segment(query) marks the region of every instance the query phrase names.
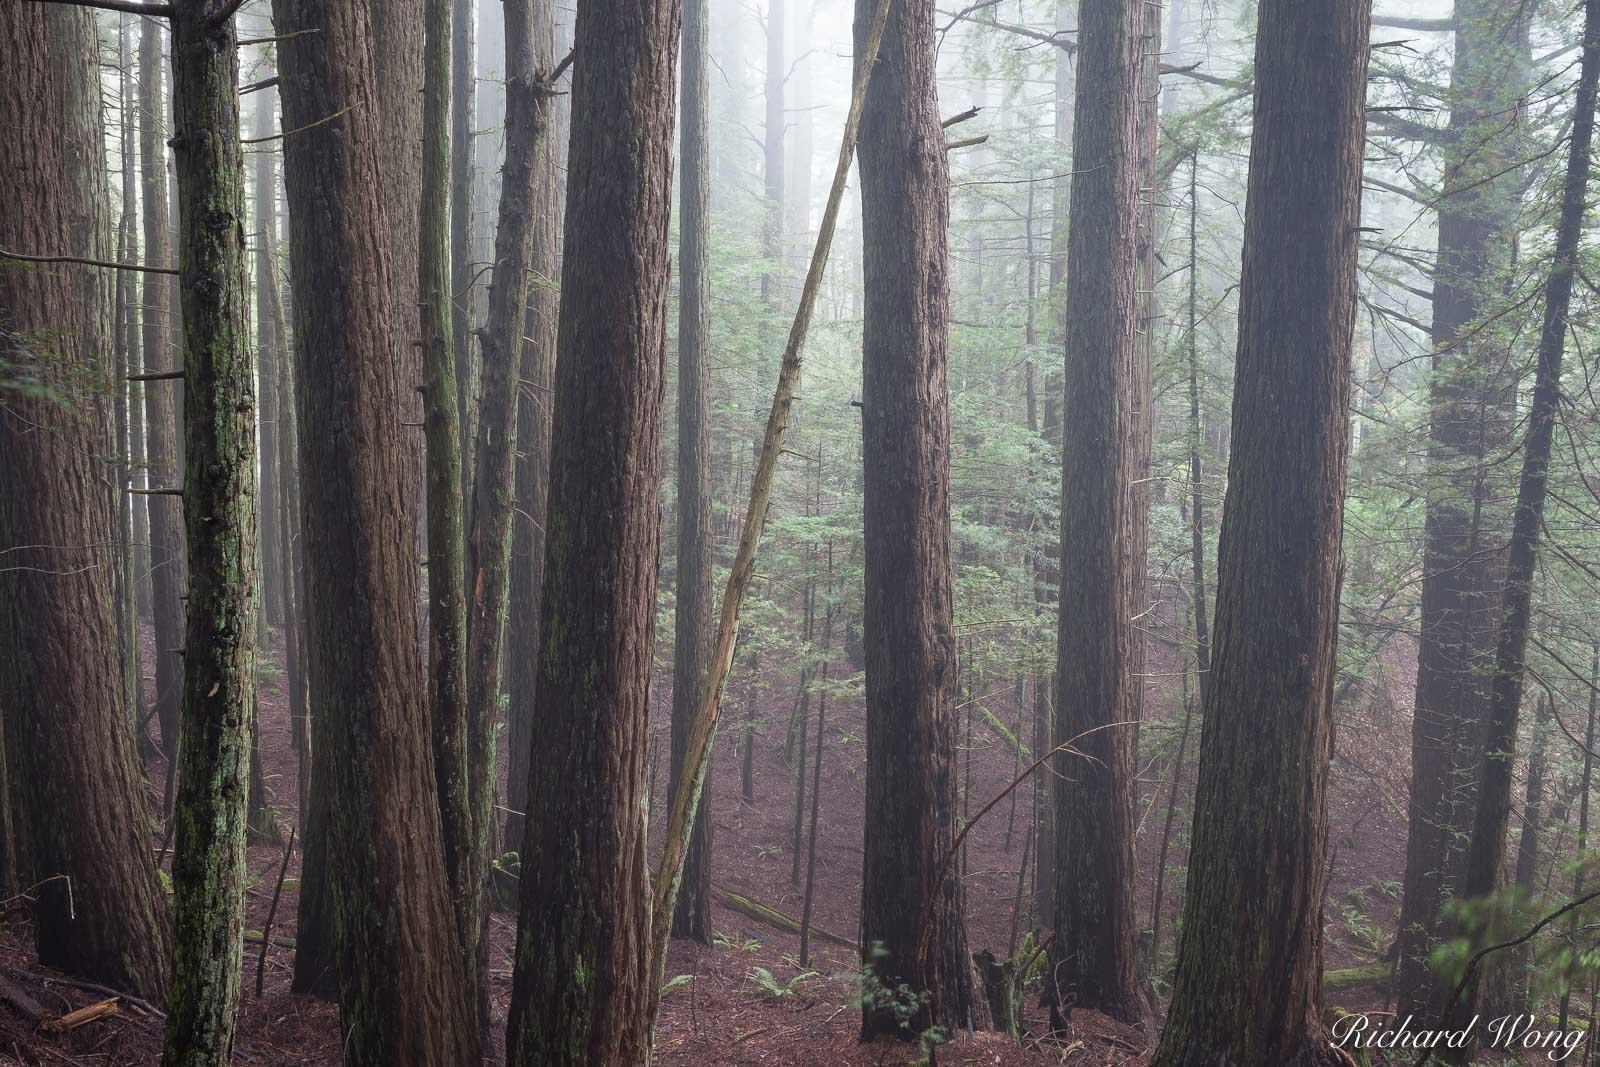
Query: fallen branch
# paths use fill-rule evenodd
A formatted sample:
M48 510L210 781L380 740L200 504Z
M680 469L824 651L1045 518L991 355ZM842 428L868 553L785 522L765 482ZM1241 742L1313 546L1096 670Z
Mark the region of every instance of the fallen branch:
M258 958L255 993L258 999L263 996L264 971L268 950L271 944L271 931L285 879L287 868L293 852L298 826L291 826L291 831L280 868L274 892L262 932L261 949Z
M76 1028L96 1020L119 1012L119 997L113 996L103 1000L68 1013L58 1018L48 1020L41 1024L41 1028L49 1032L60 1033Z
M714 884L713 893L728 908L757 921L789 933L799 934L802 925L792 917L776 909ZM857 948L859 944L851 939L825 931L811 924L810 933L823 941L849 948Z

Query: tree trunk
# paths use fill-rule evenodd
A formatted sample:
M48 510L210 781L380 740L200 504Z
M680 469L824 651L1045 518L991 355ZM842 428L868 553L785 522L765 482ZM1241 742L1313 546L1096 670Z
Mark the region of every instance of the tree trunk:
M41 964L158 1001L167 993L169 915L147 838L149 821L130 731L123 716L111 579L115 551L105 544L114 520L100 462L110 447L102 401L111 369L111 275L83 267L0 263L0 358L19 379L46 382L48 389L0 389L0 548L8 565L0 571L0 602L13 606L0 613L0 692L4 693L5 772L14 786L0 802L2 830L14 801L18 882L32 887L34 932ZM103 151L94 16L84 10L41 4L0 4L0 126L31 135L0 138L0 173L6 174L6 196L0 203L0 249L69 248L82 255L105 259L106 193L99 161ZM0 869L11 865L13 838L0 832Z
M504 4L507 67L507 136L487 323L480 332L482 387L474 458L476 466L466 542L468 589L467 677L468 685L466 750L471 836L455 852L452 874L459 878L462 891L473 885L471 920L482 925L494 825L495 733L499 714L501 645L504 633L514 481L513 468L524 342L529 317L528 294L536 222L549 219L541 201L550 195L549 132L554 90L547 80L554 50L554 3L518 0ZM487 955L480 962L480 981L487 982ZM486 988L480 1015L488 1022ZM470 936L468 948L477 947L477 936Z
M709 109L709 0L684 0L682 27L681 178L679 263L680 291L678 338L678 546L669 794L675 798L682 787L682 767L703 691L712 649L714 556L709 396L709 198L710 176ZM711 943L712 797L709 774L701 792L672 921L672 935L707 943Z
M1326 791L1332 740L1343 499L1349 441L1350 353L1354 317L1369 20L1365 0L1263 0L1257 33L1255 102L1242 268L1231 454L1219 554L1213 669L1205 707L1190 871L1173 997L1153 1067L1208 1067L1228 1063L1307 1067L1350 1062L1329 1044L1321 1015L1322 923L1327 826Z
M476 109L476 48L475 0L451 0L450 218L450 291L453 297L451 343L455 363L456 389L459 413L459 448L463 478L469 468L475 416L472 329L476 316L476 271L472 261L472 205L474 181L474 125ZM464 481L459 491L464 501L469 488Z
M390 310L390 223L380 191L375 63L368 0L274 0L277 33L319 30L279 42L284 127L300 131L284 141L298 348L303 383L299 420L309 658L315 759L312 821L322 818L327 871L338 908L337 936L345 1060L351 1064L454 1065L478 1061L477 1023L462 980L461 946L449 902L415 623L418 586L411 467L395 445L414 393Z
M182 508L176 497L156 495L149 498L153 632L155 647L155 699L164 755L170 766L177 758L182 663L179 650L183 640L184 610L180 597L184 589L187 567L183 551ZM167 112L162 93L162 27L157 19L145 18L142 27L139 82L141 191L144 235L143 262L163 267L172 262L163 124ZM183 390L181 381L145 382L147 461L147 478L150 488L175 488L180 480L175 442L175 412L181 409ZM145 274L142 299L144 368L147 374L177 370L171 335L173 288L168 275Z
M536 161L536 211L530 266L531 274L521 361L521 382L516 419L515 494L519 518L513 520L506 652L503 657L509 695L507 776L508 806L504 848L521 853L526 833L529 769L535 727L540 617L545 559L557 318L559 311L559 271L557 257L560 241L558 204L563 172L564 142L559 133L565 113L565 96L558 96L551 104L556 135L543 137ZM536 65L547 65L553 52L535 58Z
M659 542L659 447L668 282L668 232L679 15L677 0L592 0L577 11L570 156L558 345L538 690L542 758L532 762L516 963L507 1035L507 1062L511 1065L633 1067L648 1058L648 1017L656 976L650 965L650 903L645 842L646 740Z
M163 1067L223 1067L231 1061L243 949L246 820L255 701L258 574L255 374L245 262L245 191L237 88L238 54L231 14L219 23L225 0L178 0L173 21L174 149L179 192L179 260L185 382L183 509L191 574L186 630L172 876L174 896L173 961Z
M114 408L114 446L118 474L113 488L119 556L115 582L122 689L122 712L135 728L142 724L142 693L137 601L137 540L133 502L137 495L130 493L134 475L129 395L134 385L128 381L131 361L136 358L131 342L138 335L130 326L136 295L136 275L130 271L119 271L114 275L115 315L112 323L114 358L111 384ZM134 234L137 227L134 172L133 111L135 97L130 50L132 17L123 13L118 23L118 55L120 91L119 139L122 206L117 228L116 261L129 262L136 259Z
M461 943L470 949L477 939L481 882L487 875L487 864L473 845L475 812L469 782L469 708L467 692L467 639L465 545L456 358L450 346L452 335L449 250L450 172L450 0L424 0L423 130L418 270L423 359L426 468L429 708L445 863ZM475 968L468 967L462 977L475 999Z
M1457 0L1454 17L1456 37L1449 95L1450 117L1445 163L1438 215L1438 244L1434 280L1425 531L1406 866L1399 933L1398 1014L1437 1017L1447 991L1428 967L1442 905L1451 892L1461 862L1461 840L1472 823L1476 763L1486 711L1500 601L1509 485L1497 466L1507 446L1516 386L1495 330L1483 331L1478 319L1503 298L1503 272L1509 267L1518 221L1518 139L1509 133L1507 115L1514 114L1526 90L1527 16L1519 5L1489 0Z
M1531 596L1560 391L1560 379L1578 248L1584 223L1597 90L1600 79L1600 0L1586 0L1582 60L1552 265L1545 287L1545 310L1506 570L1504 611L1498 635L1488 723L1482 741L1477 806L1463 876L1463 897L1470 901L1493 893L1504 857L1527 641L1531 617ZM1480 980L1471 980L1450 1019L1471 1020L1477 1007ZM1448 1062L1463 1062L1468 1050L1446 1050Z
M901 1018L881 1002L863 1004L862 1038L885 1034L912 1039L934 1024L950 1030L987 1023L987 1006L975 978L964 925L964 890L958 877L939 877L957 831L957 716L953 706L956 681L948 483L948 173L936 89L932 0L903 0L891 9L862 113L859 149L864 286L862 407L865 577L863 640L866 663L866 783L862 921L863 964L886 990L902 985L925 998L904 1029ZM855 23L857 51L861 52L877 3L857 0Z
M1135 484L1139 429L1137 343L1141 85L1141 0L1105 0L1081 6L1073 151L1072 213L1069 221L1065 373L1060 587L1055 730L1058 744L1073 739L1082 756L1064 752L1055 756L1056 885L1052 961L1055 982L1046 990L1058 1028L1074 1006L1084 1006L1133 1023L1146 1013L1137 980L1133 791L1138 707L1132 674L1135 603Z
M281 439L281 422L278 411L276 354L278 350L271 319L261 298L272 277L271 243L264 236L276 226L276 151L258 151L253 156L255 242L256 339L261 379L259 444L261 468L260 495L261 598L266 623L281 627L285 625L284 599L287 582L278 519L284 491L279 481L277 457ZM270 136L274 120L273 92L257 89L253 119L254 137Z

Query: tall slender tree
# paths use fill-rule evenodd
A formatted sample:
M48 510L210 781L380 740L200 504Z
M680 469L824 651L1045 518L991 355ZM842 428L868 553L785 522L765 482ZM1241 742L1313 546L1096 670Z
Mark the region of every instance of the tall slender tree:
M480 925L494 828L495 743L501 686L501 653L507 595L514 484L514 458L536 225L549 214L541 209L541 200L549 195L550 169L540 165L547 156L553 99L554 4L549 0L505 5L507 97L506 158L503 167L494 259L496 266L488 294L488 320L480 332L482 381L466 546L466 572L468 577L467 652L468 709L466 743L471 836L457 850L456 873L476 886L471 919ZM487 955L481 955L481 980L487 982ZM483 1019L488 1020L487 999L482 1001ZM477 945L476 929L467 945Z
M226 0L178 0L173 15L174 148L180 205L179 271L185 384L183 501L189 577L172 876L174 895L173 967L163 1059L164 1067L221 1067L231 1062L243 947L246 813L255 691L258 577L255 372L245 261L245 195L237 84L239 63L232 9Z
M260 421L258 435L261 464L260 493L261 600L265 623L286 626L285 603L287 580L278 518L285 489L280 482L277 458L282 439L277 382L278 347L272 318L266 309L266 291L273 282L274 267L270 250L275 242L267 240L268 232L276 230L277 152L259 150L251 158L255 233L253 246L256 351L262 385L259 395ZM270 137L274 123L275 95L269 90L256 90L251 123L254 137ZM263 79L270 75L270 66L260 73Z
M867 752L862 918L863 963L887 989L904 985L926 997L909 1026L878 1001L864 1004L862 1036L916 1034L935 1024L952 1029L988 1019L967 949L962 886L945 863L957 831L955 661L949 503L948 326L948 170L937 98L932 0L900 0L891 9L867 89L859 140L864 286L862 410L865 572L863 635L866 664ZM872 0L857 0L854 24L857 53L861 53L878 5Z
M388 307L393 266L379 157L376 62L369 0L274 0L285 128L298 131L284 141L297 350L302 381L299 429L307 629L314 740L314 777L322 779L327 874L339 909L336 933L346 1063L456 1065L478 1061L478 1029L462 978L461 942L450 906L415 624L418 584L411 468L393 445L415 387L397 353L402 344Z
M668 281L668 225L680 7L677 0L594 0L577 8L570 150L537 702L541 725L541 758L532 764L517 950L507 1040L509 1065L632 1067L648 1057L648 1021L653 992L645 823L647 696L653 643L659 528L660 435Z
M1479 793L1463 877L1463 896L1470 901L1486 897L1494 890L1504 861L1526 653L1532 616L1532 592L1561 388L1561 371L1579 249L1586 213L1597 91L1600 86L1600 0L1585 0L1582 55L1551 267L1544 290L1545 308L1506 569L1505 609L1498 633L1489 715L1484 734L1478 774ZM1482 981L1473 977L1450 1017L1463 1025L1475 1015ZM1448 1062L1464 1063L1471 1049L1450 1049L1442 1053Z
M453 351L450 265L451 49L450 0L424 0L423 129L418 274L422 335L428 567L429 707L446 870L450 878L452 900L463 945L473 945L477 939L479 887L487 869L474 849L474 814L469 785L469 708L467 694L467 637L461 447L456 358ZM472 987L475 969L470 968L463 979Z
M1326 788L1331 753L1344 488L1349 441L1350 351L1354 320L1370 7L1365 0L1266 0L1260 5L1255 58L1254 113L1245 228L1229 476L1220 537L1212 673L1206 696L1190 870L1173 996L1154 1067L1208 1067L1228 1063L1307 1067L1349 1063L1348 1055L1330 1046L1321 1015L1322 905L1326 874Z
M456 370L456 392L460 411L459 428L463 475L470 469L468 463L473 432L473 357L471 331L476 315L475 271L472 263L473 159L476 107L476 0L451 0L450 183L450 291L453 299L451 340ZM466 485L460 490L465 500Z
M1428 968L1442 906L1457 881L1466 833L1472 824L1480 734L1486 715L1501 594L1510 491L1508 478L1497 469L1508 440L1515 390L1499 332L1482 321L1502 300L1505 274L1515 257L1520 168L1515 162L1521 140L1513 134L1527 82L1529 5L1482 0L1456 0L1451 22L1455 39L1448 97L1450 111L1438 208L1438 248L1434 262L1431 374L1429 378L1426 505L1406 862L1398 939L1398 1010L1402 1015L1437 1016L1447 989Z
M155 700L163 751L170 768L176 762L182 667L180 655L184 623L182 597L186 575L180 505L175 497L154 494L148 501L150 535L153 632L155 647ZM143 253L145 262L163 267L172 259L166 174L166 139L163 130L167 108L162 94L163 30L158 18L144 17L141 29L139 88L140 134L140 189L144 230ZM147 478L152 489L174 488L179 480L175 414L182 399L182 384L175 379L145 382ZM172 340L173 290L168 275L145 274L142 299L144 368L147 375L176 371Z
M684 785L682 770L711 655L714 569L710 468L709 367L709 11L709 0L685 0L683 11L679 237L680 294L678 336L678 548L669 794L674 797ZM712 802L709 779L703 784L672 922L675 936L711 942L710 903L712 844L709 812Z
M0 529L0 602L0 693L4 693L5 815L14 802L18 880L33 896L34 937L42 964L140 995L161 999L167 990L169 914L147 838L149 823L131 735L123 713L110 573L115 553L107 544L114 516L101 479L110 444L102 402L111 366L110 275L81 266L0 261ZM104 259L107 225L94 16L83 9L16 2L0 8L0 125L31 136L0 138L0 160L8 190L0 205L0 248L21 253L68 248L75 254ZM13 843L8 835L0 848L9 862Z
M1131 1022L1145 1012L1137 981L1133 790L1138 705L1132 668L1136 579L1134 488L1141 414L1138 410L1138 260L1141 170L1142 0L1088 0L1080 7L1068 255L1064 380L1059 613L1055 710L1057 743L1071 739L1081 756L1062 752L1055 756L1054 986L1046 990L1058 1019L1080 1004Z

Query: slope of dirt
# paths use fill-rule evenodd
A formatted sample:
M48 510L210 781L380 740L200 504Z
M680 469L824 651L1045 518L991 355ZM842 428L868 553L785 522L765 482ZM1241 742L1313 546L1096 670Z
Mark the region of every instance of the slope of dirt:
M854 1065L911 1063L923 1056L913 1043L857 1043L856 950L813 938L814 957L804 969L798 962L799 938L718 903L714 911L715 945L674 944L657 1038L658 1062L665 1065ZM1409 714L1396 698L1406 687L1397 681L1390 690L1354 697L1343 704L1331 806L1333 871L1328 901L1328 968L1370 965L1392 932L1396 905L1388 891L1403 867ZM766 677L754 704L762 724L755 752L754 804L743 804L731 722L714 767L715 872L719 887L797 917L803 908L803 888L791 881L794 772L783 761L783 737L795 694ZM299 849L291 856L265 956L261 940L285 850L281 844L250 846L246 968L235 1059L252 1065L336 1064L340 1047L335 1006L289 993L300 867ZM73 986L41 970L33 957L25 907L13 905L0 927L0 1063L150 1064L159 1058L161 1018L155 1007L122 1002L120 1011L61 1034L48 1032L7 998L8 987L32 996L47 1019L104 999L105 992ZM835 698L828 708L817 849L815 925L849 940L857 936L862 829L863 714L859 698ZM1027 783L998 805L972 833L959 869L967 887L970 946L1004 955L1033 927L1031 871L1018 894L1025 850L1030 853L1034 786ZM1014 1042L993 1034L958 1035L937 1053L939 1064L1142 1064L1150 1037L1089 1013L1079 1013L1064 1040ZM1139 907L1147 923L1178 722L1174 663L1153 648L1146 746L1150 755L1141 780ZM296 821L297 770L283 689L282 648L275 643L262 675L261 726L265 764L285 830ZM973 812L1012 781L1020 757L979 713L965 730L962 779ZM1182 901L1182 875L1196 730L1183 780L1163 913L1163 956L1170 960ZM497 913L492 921L491 990L499 1046L510 992L516 917ZM976 688L978 701L1011 730L1027 722L1009 682L1001 680ZM653 701L652 743L656 754L666 752L670 672L660 671ZM665 756L652 758L652 831L658 834L664 813ZM1345 1007L1379 1007L1376 992L1357 986L1330 998ZM153 805L159 805L166 768L158 752L147 763ZM1025 1005L1024 1025L1037 1034L1046 1021L1032 996ZM1407 649L1385 662L1386 675L1405 676ZM747 707L742 690L730 709ZM259 967L263 995L254 994Z

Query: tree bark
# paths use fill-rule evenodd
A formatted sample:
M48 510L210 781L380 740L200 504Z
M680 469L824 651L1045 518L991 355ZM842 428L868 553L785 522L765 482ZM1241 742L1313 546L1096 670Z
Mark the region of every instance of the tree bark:
M450 187L450 291L452 295L451 344L455 362L456 390L459 412L459 447L464 477L470 461L474 427L475 400L471 330L476 316L476 273L472 260L472 205L474 182L474 125L476 110L476 0L451 0ZM464 481L459 491L465 500L468 488Z
M169 916L147 837L150 822L130 731L122 711L111 574L116 555L106 536L115 522L101 464L111 445L102 397L113 394L110 314L113 279L108 273L77 265L40 266L0 261L0 359L14 377L46 384L43 390L0 385L0 568L0 619L0 692L4 693L5 774L13 786L0 803L0 829L16 804L13 837L0 834L0 869L9 865L14 842L19 884L32 887L34 935L41 964L158 1001L167 993ZM6 196L0 202L0 248L65 247L104 260L107 213L94 16L80 9L40 4L5 4L0 9L0 127L32 131L28 137L0 137L0 173L6 174Z
M445 865L461 944L469 949L477 940L481 882L487 875L487 864L475 846L475 811L469 783L471 716L468 699L465 528L456 358L451 348L452 318L449 248L450 202L450 0L424 0L423 129L418 270L423 359L423 393L426 452L426 492L429 678L429 706ZM467 967L463 976L471 998L476 997L476 968Z
M1478 772L1479 794L1463 877L1463 897L1469 901L1488 896L1495 889L1504 857L1527 642L1531 619L1532 589L1561 384L1560 378L1578 250L1584 223L1597 90L1600 79L1600 0L1586 0L1582 58L1553 259L1545 287L1545 310L1512 532L1507 555L1504 610L1497 641L1490 705ZM1480 980L1470 981L1450 1020L1471 1020L1477 1008ZM1469 1050L1444 1050L1446 1062L1464 1062Z
M669 793L674 799L684 784L682 772L692 726L698 712L712 649L714 556L709 397L709 249L709 0L685 0L682 25L681 186L679 214L678 437L678 546ZM673 936L711 943L712 797L708 782L702 788L673 917Z
M1134 688L1135 541L1138 446L1138 271L1141 161L1141 0L1090 0L1080 7L1073 150L1072 213L1069 220L1063 458L1055 732L1058 744L1074 738L1080 755L1064 752L1053 757L1056 844L1053 986L1046 989L1057 1028L1075 1005L1099 1010L1126 1022L1138 1022L1146 1010L1137 982L1133 785L1139 705Z
M173 22L174 149L179 193L179 260L185 380L184 511L187 555L191 568L185 647L172 875L174 907L172 982L163 1055L163 1067L223 1067L231 1061L243 949L246 821L255 697L259 583L255 368L245 270L245 193L237 87L238 57L232 16L221 19L226 0L177 0Z
M678 0L592 0L577 11L570 156L559 330L537 703L541 725L541 758L532 764L517 951L507 1042L509 1065L632 1067L648 1058L648 1019L656 976L650 965L651 910L645 842L647 698L653 642L659 535L660 435L668 281L668 238L679 14Z
M1350 352L1354 318L1369 21L1366 0L1265 0L1260 7L1255 60L1256 86L1245 229L1229 476L1220 541L1212 676L1205 707L1190 871L1173 998L1153 1067L1211 1067L1223 1063L1307 1066L1350 1063L1328 1040L1321 1014L1322 922L1327 825L1326 788L1332 741L1343 499L1349 442Z
M987 1024L987 1009L967 947L960 879L939 877L957 830L955 659L950 541L947 352L948 312L948 172L936 91L932 0L904 0L892 6L866 92L859 143L864 287L862 404L865 580L863 637L866 663L866 786L862 918L863 964L887 990L904 984L925 997L908 1026L884 1004L864 1003L862 1036L915 1037L934 1024L949 1030ZM878 4L857 0L854 28L859 55ZM918 952L926 922L928 950Z
M482 385L474 458L476 466L466 542L466 572L468 577L466 758L471 835L456 849L453 870L464 893L472 886L470 920L482 925L495 818L495 735L501 689L501 656L507 595L514 480L513 468L525 337L530 313L528 298L536 224L550 219L543 202L550 196L553 177L548 144L554 89L549 80L554 48L554 3L517 0L504 5L507 66L507 136L487 323L480 332ZM487 955L481 956L480 980L487 983ZM542 298L550 294L549 275L541 277ZM468 947L478 944L475 926ZM485 998L481 1015L489 1017ZM548 346L539 356L550 358Z
M327 869L338 910L337 937L345 1061L350 1064L456 1065L478 1061L477 1021L463 984L461 946L449 901L415 623L418 586L412 465L395 445L414 393L388 303L393 291L389 219L381 191L374 45L368 0L274 0L275 28L281 36L316 29L278 44L285 128L300 131L284 141L298 353L303 384L299 417L308 652L314 737L313 823L321 816Z
M184 556L181 505L176 497L154 495L148 499L150 533L153 633L155 645L155 700L164 756L170 765L177 760L182 663L179 651L183 641L184 609L181 596L186 584L187 562ZM162 94L162 28L157 19L145 18L142 27L139 82L141 191L144 235L143 261L161 267L172 261L163 120L168 113ZM181 410L183 387L180 380L147 382L144 386L146 409L147 478L151 488L171 488L179 484L175 412ZM144 274L142 347L145 373L177 371L171 327L176 311L171 280L163 274Z
M260 151L253 155L253 194L256 230L254 264L256 300L256 345L261 383L259 444L261 469L260 494L261 600L267 624L282 627L286 625L285 605L287 580L278 518L284 490L280 483L277 458L282 439L276 383L278 345L271 316L266 313L263 293L272 282L273 270L268 233L276 230L276 151ZM274 122L274 93L266 90L257 90L252 122L255 137L270 136Z

